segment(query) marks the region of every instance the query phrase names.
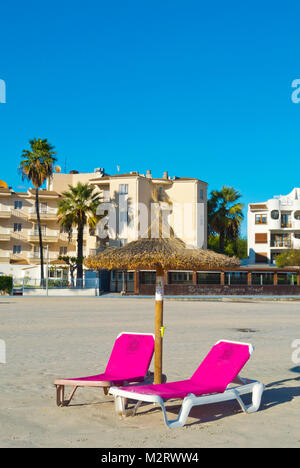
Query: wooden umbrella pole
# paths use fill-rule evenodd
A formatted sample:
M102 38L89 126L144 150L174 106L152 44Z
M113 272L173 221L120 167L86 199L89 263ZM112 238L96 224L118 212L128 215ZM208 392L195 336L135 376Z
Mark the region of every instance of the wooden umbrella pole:
M155 298L156 302L155 311L155 360L154 379L154 383L158 384L162 383L162 356L163 340L162 336L163 318L163 310L164 288L164 273L162 268L158 267L156 271L156 294Z

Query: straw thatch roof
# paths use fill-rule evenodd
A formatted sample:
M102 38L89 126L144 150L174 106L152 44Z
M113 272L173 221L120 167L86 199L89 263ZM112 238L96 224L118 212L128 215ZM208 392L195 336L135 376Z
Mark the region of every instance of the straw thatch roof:
M153 270L160 267L164 270L206 270L232 268L239 266L240 263L238 259L219 254L209 250L187 248L182 240L173 238L144 238L130 243L119 248L109 248L98 254L87 258L84 263L87 268L94 269L104 268L107 269L149 269Z

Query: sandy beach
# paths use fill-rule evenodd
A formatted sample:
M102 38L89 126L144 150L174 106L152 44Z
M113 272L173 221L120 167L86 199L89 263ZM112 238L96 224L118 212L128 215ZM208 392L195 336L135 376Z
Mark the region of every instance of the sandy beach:
M98 389L78 389L70 407L57 408L53 380L59 377L76 377L104 371L115 337L122 331L153 332L154 322L154 303L151 299L63 298L2 298L0 300L0 339L5 340L7 349L7 364L0 364L0 447L9 447L194 447L300 447L299 415L300 411L300 365L292 362L292 342L300 337L300 305L296 302L210 302L166 301L164 316L166 331L164 343L164 369L169 381L189 378L215 342L221 338L253 343L255 352L241 375L260 380L266 385L261 410L257 413L245 416L235 402L222 403L193 409L185 427L181 429L170 430L165 427L160 409L151 406L143 407L136 416L121 421L115 416L113 400ZM179 407L171 403L169 407L170 415L178 412Z

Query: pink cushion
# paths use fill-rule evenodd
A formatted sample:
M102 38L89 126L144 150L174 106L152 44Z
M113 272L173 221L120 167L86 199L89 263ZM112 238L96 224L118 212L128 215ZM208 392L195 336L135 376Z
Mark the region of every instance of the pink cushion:
M101 374L86 377L69 379L64 379L67 380L75 381L92 382L100 382L104 381L106 382L110 382L115 385L124 385L125 381L128 382L141 382L144 380L145 376L138 376L138 375L127 378L128 377L121 375L123 374L117 375L113 375L105 373Z
M125 387L123 389L127 391L151 395L159 395L162 399L183 398L191 393L197 396L216 393L223 393L231 382L235 379L250 357L249 346L247 345L225 342L221 342L215 345L190 379L186 380L156 385L152 385Z
M190 379L194 384L206 382L213 388L217 388L219 393L224 392L229 384L235 379L250 357L249 347L250 346L236 343L224 342L220 342L212 348L207 356Z

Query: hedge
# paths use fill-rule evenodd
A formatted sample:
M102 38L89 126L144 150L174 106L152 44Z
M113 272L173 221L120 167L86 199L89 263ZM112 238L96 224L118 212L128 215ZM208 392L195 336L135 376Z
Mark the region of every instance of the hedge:
M10 276L0 276L0 293L6 293L10 294L12 290L13 284L13 278Z

